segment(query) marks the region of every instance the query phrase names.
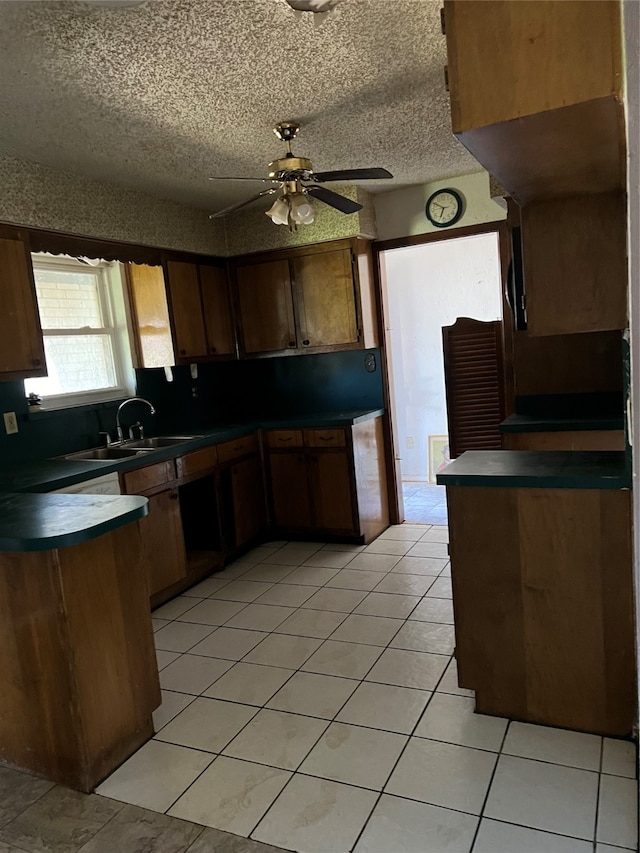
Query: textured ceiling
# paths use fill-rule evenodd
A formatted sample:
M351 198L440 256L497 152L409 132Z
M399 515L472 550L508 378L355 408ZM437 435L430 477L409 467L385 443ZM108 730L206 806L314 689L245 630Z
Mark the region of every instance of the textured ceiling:
M346 0L318 26L311 13L295 14L283 0L153 0L128 8L104 8L81 2L0 2L0 150L56 168L213 210L245 198L262 187L252 184L213 184L207 175L265 175L267 163L285 150L271 131L276 120L297 119L303 126L293 151L312 159L316 170L376 166L386 167L395 175L394 181L362 184L373 192L477 171L478 163L453 139L443 73L446 57L444 36L440 33L439 0Z

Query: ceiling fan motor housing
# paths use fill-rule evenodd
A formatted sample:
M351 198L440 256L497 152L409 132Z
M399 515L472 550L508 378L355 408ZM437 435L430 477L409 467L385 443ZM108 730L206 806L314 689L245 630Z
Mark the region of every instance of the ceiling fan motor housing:
M312 173L312 162L307 158L291 156L285 156L287 157L274 160L268 166L269 171L268 176L273 179L282 180L282 175L293 172ZM306 174L302 174L298 177L303 180L307 179Z

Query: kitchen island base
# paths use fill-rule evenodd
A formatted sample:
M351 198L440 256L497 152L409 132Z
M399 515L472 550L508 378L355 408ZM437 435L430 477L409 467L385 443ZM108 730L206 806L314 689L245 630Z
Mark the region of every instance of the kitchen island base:
M636 718L632 572L631 491L622 489L523 488L447 487L457 659L460 686L475 690L477 712L604 735L629 736Z
M161 702L146 578L140 568L140 536L138 523L130 523L89 541L53 550L0 553L0 683L0 761L87 793L153 735L152 712Z

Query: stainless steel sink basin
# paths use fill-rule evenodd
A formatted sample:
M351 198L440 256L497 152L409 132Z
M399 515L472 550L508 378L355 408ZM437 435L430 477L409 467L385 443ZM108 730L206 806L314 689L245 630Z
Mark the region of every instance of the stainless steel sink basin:
M153 449L168 447L201 437L197 435L183 435L181 436L159 436L146 438L135 441L130 441L126 443L126 448Z
M142 456L148 454L152 448L146 448L131 447L127 448L121 447L105 447L103 448L96 448L84 451L68 454L62 457L67 460L94 460L98 461L113 460L127 458L131 458L138 455Z

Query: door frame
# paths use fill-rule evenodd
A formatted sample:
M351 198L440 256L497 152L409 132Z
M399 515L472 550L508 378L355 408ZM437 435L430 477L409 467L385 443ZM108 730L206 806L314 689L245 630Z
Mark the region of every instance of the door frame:
M482 234L497 233L498 237L502 297L504 376L507 413L510 413L513 396L513 337L514 331L511 311L506 296L506 282L511 253L508 225L506 221L491 222L386 240L372 241L374 283L378 312L384 411L383 420L390 520L391 525L404 522L404 508L400 462L396 455L394 398L393 385L383 290L386 283L386 276L380 253L391 249L404 248Z

